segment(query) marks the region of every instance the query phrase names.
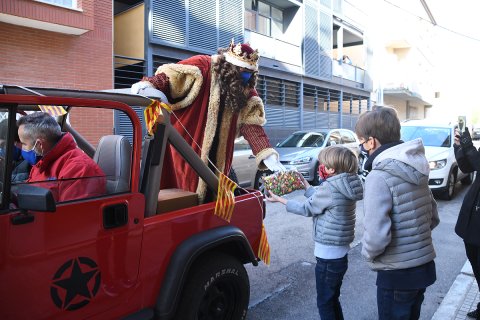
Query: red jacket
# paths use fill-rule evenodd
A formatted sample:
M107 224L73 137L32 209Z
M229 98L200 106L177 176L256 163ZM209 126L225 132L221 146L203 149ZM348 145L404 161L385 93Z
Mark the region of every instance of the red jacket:
M77 147L76 143L70 133L65 133L54 147L31 169L28 183L34 183L41 182L38 186L50 189L56 201L63 201L93 197L105 194L106 190L106 180L105 175L98 165L87 155L83 151Z

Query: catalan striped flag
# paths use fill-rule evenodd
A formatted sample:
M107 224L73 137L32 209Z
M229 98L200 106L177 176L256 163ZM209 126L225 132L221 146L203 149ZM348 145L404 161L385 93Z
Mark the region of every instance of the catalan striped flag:
M217 197L214 214L227 221L230 222L234 210L235 202L234 191L237 186L235 182L231 180L225 175L222 173L220 173Z
M163 117L161 108L165 109L169 112L171 112L171 108L165 103L156 100L152 100L151 104L145 108L144 112L144 116L146 127L147 130L150 135L154 134L156 129L155 125L157 122L161 122L163 121Z
M270 248L267 237L266 231L263 222L262 225L262 230L261 234L259 247L258 252L258 256L265 264L269 265L270 263Z
M38 105L38 106L42 112L50 114L52 116L61 116L67 113L63 106L45 105Z

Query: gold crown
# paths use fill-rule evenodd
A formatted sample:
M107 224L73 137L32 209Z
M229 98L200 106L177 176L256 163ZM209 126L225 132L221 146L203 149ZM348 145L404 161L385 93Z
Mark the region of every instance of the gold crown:
M225 53L225 57L228 62L240 67L246 68L254 71L258 71L258 64L259 54L258 50L253 50L248 43L244 44L239 43L235 46L234 39L232 39L228 49Z

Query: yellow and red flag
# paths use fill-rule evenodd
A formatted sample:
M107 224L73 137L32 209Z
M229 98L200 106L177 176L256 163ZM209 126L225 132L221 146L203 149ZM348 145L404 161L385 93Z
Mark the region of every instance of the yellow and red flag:
M270 263L270 248L267 237L266 231L264 226L262 222L262 229L259 247L258 252L258 256L265 264L269 265Z
M38 106L42 112L50 114L52 116L61 116L67 113L63 106L45 105L38 105Z
M151 104L145 108L144 112L144 116L146 127L147 130L150 135L154 134L156 129L155 124L158 122L162 122L164 118L163 117L161 108L165 109L169 112L171 112L171 108L165 103L156 100L152 100Z
M235 182L231 180L225 175L222 173L220 173L218 188L217 197L214 214L227 221L230 222L234 210L235 202L234 191L237 186Z

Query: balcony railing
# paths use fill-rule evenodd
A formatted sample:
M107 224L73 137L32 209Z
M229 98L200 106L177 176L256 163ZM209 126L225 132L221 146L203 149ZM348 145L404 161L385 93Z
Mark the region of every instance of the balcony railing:
M332 67L332 75L338 77L363 84L365 79L365 70L363 70L363 69L337 60L333 60Z

